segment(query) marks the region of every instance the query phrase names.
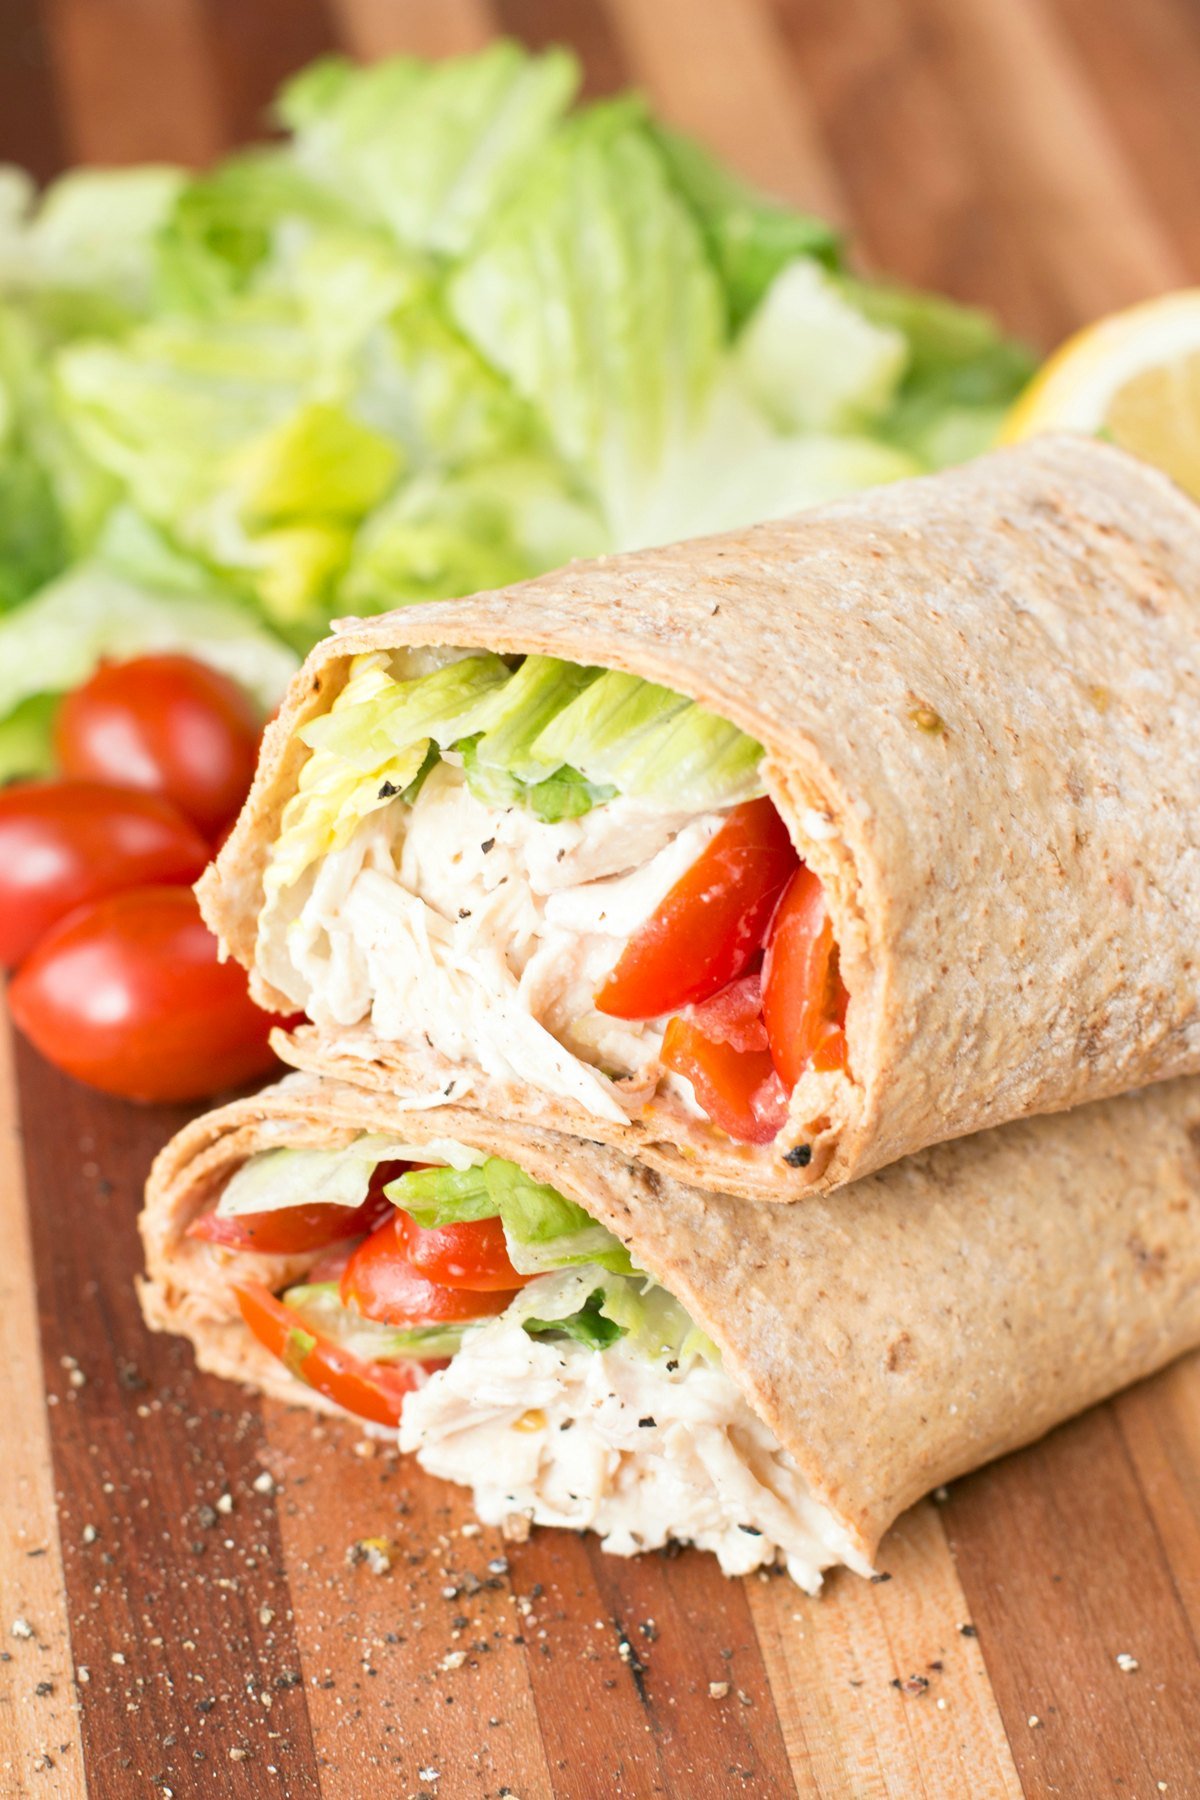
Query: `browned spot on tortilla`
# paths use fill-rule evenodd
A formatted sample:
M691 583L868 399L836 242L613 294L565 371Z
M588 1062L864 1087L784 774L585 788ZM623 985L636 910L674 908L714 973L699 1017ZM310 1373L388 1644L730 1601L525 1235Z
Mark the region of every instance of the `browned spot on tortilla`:
M1128 1247L1146 1283L1162 1282L1166 1270L1167 1254L1162 1246L1152 1248L1147 1245L1140 1235L1135 1233L1128 1239Z
M888 1372L898 1372L910 1366L913 1360L913 1353L910 1336L907 1332L903 1332L888 1345L885 1355L885 1367Z

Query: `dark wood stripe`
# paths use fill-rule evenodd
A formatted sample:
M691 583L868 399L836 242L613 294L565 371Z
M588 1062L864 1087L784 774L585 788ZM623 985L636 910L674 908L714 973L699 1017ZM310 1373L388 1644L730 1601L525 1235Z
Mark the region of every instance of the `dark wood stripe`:
M1192 1793L1200 1781L1200 1673L1195 1637L1173 1581L1171 1567L1128 1458L1111 1407L1096 1409L1031 1449L953 1487L945 1519L965 1595L1027 1795L1157 1794ZM1123 1671L1119 1657L1132 1657L1137 1666Z
M685 1800L703 1795L792 1794L795 1788L744 1591L722 1576L713 1558L692 1551L669 1559L655 1554L633 1561L608 1556L594 1537L546 1531L508 1552L517 1591L531 1597L532 1618L527 1625L529 1674L557 1795L563 1800L595 1800L596 1794L666 1795ZM710 1695L709 1683L729 1687L725 1694Z
M0 160L14 161L29 170L41 182L61 171L67 159L45 20L39 0L5 0L0 16Z
M226 146L216 105L213 72L202 28L202 0L48 0L51 44L73 161L113 165L162 160L195 166L207 164Z
M57 1075L22 1045L18 1068L54 1467L74 1662L89 1672L78 1693L92 1800L123 1800L166 1783L177 1793L317 1795L320 1786L303 1689L290 1683L299 1664L274 1499L255 1490L266 1448L260 1405L228 1384L197 1375L183 1341L145 1333L132 1284L141 1257L135 1227L145 1169L182 1112L111 1104ZM217 1510L224 1493L232 1497L232 1512Z
M567 14L561 0L493 0L493 12L499 29L536 49L568 42L580 58L583 69L583 94L588 99L620 90L629 84L630 74L623 47L602 0L572 0Z
M270 106L283 80L315 58L340 48L338 37L324 0L205 0L205 27L215 65L224 127L230 143L253 141L271 134Z

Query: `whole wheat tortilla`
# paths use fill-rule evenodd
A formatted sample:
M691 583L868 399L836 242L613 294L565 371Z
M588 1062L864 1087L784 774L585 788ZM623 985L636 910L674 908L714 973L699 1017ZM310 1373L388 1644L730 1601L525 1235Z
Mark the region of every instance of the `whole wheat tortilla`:
M445 1087L485 1111L609 1142L682 1180L762 1199L787 1199L860 1176L930 1143L1200 1070L1197 896L1200 892L1200 510L1165 477L1102 443L1061 436L997 454L960 470L889 487L748 532L577 565L515 588L344 624L307 659L267 740L251 796L231 839L198 888L206 919L237 958L252 968L264 865L307 752L294 730L333 702L353 653L384 647L455 645L547 654L629 670L696 698L765 744L764 777L802 855L825 883L849 998L849 1074L809 1072L796 1086L786 1127L772 1146L740 1147L703 1122L684 1128L654 1106L628 1127L600 1121L577 1105L380 1041L366 1025L327 1038L304 1030L279 1047L295 1064L410 1095ZM285 999L256 975L253 990L265 1005L287 1009ZM785 1151L810 1148L806 1167L785 1166Z
M186 1226L249 1154L280 1145L334 1146L361 1130L384 1131L416 1143L446 1135L514 1162L587 1208L629 1245L635 1261L678 1297L719 1346L732 1377L868 1560L896 1515L933 1487L1036 1438L1056 1424L1200 1343L1200 1078L1179 1081L1054 1118L1033 1119L933 1149L800 1207L777 1209L684 1186L612 1150L456 1108L406 1113L394 1100L301 1075L194 1121L164 1149L152 1170L141 1224L148 1266L141 1299L149 1325L188 1335L201 1365L298 1402L325 1404L261 1351L242 1326L229 1295L230 1255L184 1237ZM236 1258L258 1276L266 1258ZM299 1279L305 1259L296 1259L282 1279Z

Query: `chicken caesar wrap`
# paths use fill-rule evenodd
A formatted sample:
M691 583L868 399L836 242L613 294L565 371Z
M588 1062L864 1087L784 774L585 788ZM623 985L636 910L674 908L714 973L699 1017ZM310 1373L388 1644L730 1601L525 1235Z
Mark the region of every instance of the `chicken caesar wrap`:
M574 566L511 590L346 623L310 655L268 737L249 804L199 891L206 916L266 1006L312 1020L280 1044L290 1062L428 1106L451 1103L608 1143L685 1182L771 1201L841 1184L931 1143L1200 1069L1200 987L1194 975L1194 901L1200 869L1200 511L1165 478L1106 445L1054 438L744 533Z
M393 1433L428 1472L469 1486L482 1519L595 1529L618 1555L682 1540L713 1551L729 1574L781 1564L809 1592L834 1564L869 1574L886 1527L928 1489L1013 1448L1200 1342L1200 1081L1184 1081L932 1149L834 1194L782 1209L686 1187L605 1147L450 1107L412 1113L381 1096L299 1075L193 1122L160 1153L146 1191L143 1308L151 1326L187 1334L203 1368Z

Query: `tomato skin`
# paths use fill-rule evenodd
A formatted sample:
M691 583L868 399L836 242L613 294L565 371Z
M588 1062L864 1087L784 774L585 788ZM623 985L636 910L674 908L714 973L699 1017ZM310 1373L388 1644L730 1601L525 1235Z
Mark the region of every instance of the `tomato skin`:
M64 774L157 793L169 799L211 840L235 817L245 799L255 770L261 725L253 702L229 677L192 658L174 653L100 665L92 677L62 703L55 725L55 750Z
M192 885L209 860L206 842L173 805L157 796L84 781L41 781L19 784L0 792L0 967L14 968L47 931L76 907L125 888L157 883Z
M79 1080L119 1097L146 1102L193 1100L248 1081L276 1065L267 1038L276 1021L250 1000L244 971L234 962L219 963L216 940L202 921L194 894L187 887L141 887L110 895L70 915L43 938L9 983L9 1004L15 1022L47 1059Z
M244 1322L260 1343L283 1363L292 1374L354 1415L387 1426L398 1427L405 1397L421 1384L425 1370L442 1364L387 1364L362 1360L329 1340L310 1331L301 1318L259 1283L237 1284L233 1290Z
M706 1001L743 973L760 947L779 897L797 866L797 855L781 818L770 800L763 798L735 807L697 859L666 896L655 913L635 933L595 997L598 1010L611 1016L632 1019L652 1018Z
M757 1144L772 1143L786 1119L786 1096L768 1051L740 1051L729 1043L705 1037L695 1024L679 1016L668 1023L662 1056L663 1064L691 1080L699 1102L712 1121L737 1141Z
M433 1228L422 1228L404 1212L397 1216L397 1237L402 1241L409 1264L425 1278L447 1287L474 1292L504 1292L507 1296L533 1278L519 1274L511 1262L500 1217Z
M739 982L687 1016L671 1018L665 1031L662 1063L691 1081L698 1101L713 1122L737 1141L756 1144L771 1143L786 1121L787 1096L771 1057L759 1005L759 978L755 974Z
M821 882L805 865L799 868L787 887L773 921L763 967L763 1013L770 1049L778 1072L789 1092L808 1068L833 1069L846 1068L845 1020L847 996L838 971L837 950Z
M381 1165L374 1173L368 1195L359 1208L320 1203L221 1217L215 1211L200 1215L188 1228L186 1236L240 1250L271 1254L289 1254L323 1250L346 1239L369 1234L392 1215L395 1209L382 1193L382 1182L396 1178L406 1165Z
M356 1306L365 1317L400 1328L470 1320L497 1315L507 1306L514 1290L480 1292L451 1287L430 1279L410 1263L406 1248L412 1221L399 1213L369 1236L352 1255L339 1282L342 1304Z

